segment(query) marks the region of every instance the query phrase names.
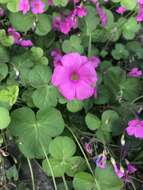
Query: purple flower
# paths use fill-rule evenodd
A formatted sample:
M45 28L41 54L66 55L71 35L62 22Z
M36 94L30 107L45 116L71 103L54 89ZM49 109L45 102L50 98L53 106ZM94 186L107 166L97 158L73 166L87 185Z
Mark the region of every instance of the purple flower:
M113 160L115 159L111 157L111 162L113 166L114 170L116 174L119 178L123 178L125 175L125 171L123 167L116 164L115 160Z
M117 13L122 15L126 12L126 8L121 6L117 8L116 11Z
M143 75L142 71L135 67L136 68L132 68L132 69L128 74L129 76L134 77L141 77Z
M85 143L84 148L85 146L85 149L88 154L92 154L93 152L92 146L91 143Z
M24 15L25 14L30 10L30 5L29 0L20 0L19 5L19 11L22 11Z
M128 122L128 128L127 126L126 130L129 136L135 136L137 138L143 139L143 120L135 119L132 120Z
M54 72L52 76L52 84L58 88L61 93L67 100L71 100L75 99L82 100L86 99L94 95L94 94L96 90L95 86L97 81L97 75L95 70L91 64L90 65L86 56L82 56L78 53L69 53L65 55L64 55L61 60L62 65L57 65L54 70Z
M133 165L130 163L128 163L127 166L127 173L132 174L136 172L137 170L137 168Z
M31 5L32 13L35 14L40 14L44 12L45 4L46 3L44 3L40 0L32 0Z
M97 167L102 168L100 169L105 169L106 168L106 164L107 158L105 154L103 153L101 154L97 157L96 162Z

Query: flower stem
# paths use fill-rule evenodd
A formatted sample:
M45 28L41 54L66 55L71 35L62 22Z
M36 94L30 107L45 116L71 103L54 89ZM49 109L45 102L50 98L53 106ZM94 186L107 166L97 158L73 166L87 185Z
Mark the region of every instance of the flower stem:
M90 33L89 37L88 48L88 57L92 56L91 55L92 43L92 35Z
M34 176L31 163L29 158L27 158L27 160L29 167L31 176L32 184L32 189L35 190L37 189L35 187Z
M64 174L62 177L65 188L65 190L69 190L66 180Z
M54 175L52 167L49 160L46 152L42 142L40 140L40 144L46 159L48 165L50 170L53 182L54 186L54 189L57 190L57 187Z

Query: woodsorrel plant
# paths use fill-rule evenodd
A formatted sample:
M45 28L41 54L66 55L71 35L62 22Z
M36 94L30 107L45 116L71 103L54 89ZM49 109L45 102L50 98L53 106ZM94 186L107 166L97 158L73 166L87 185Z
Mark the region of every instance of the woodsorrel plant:
M143 5L143 0L19 0L0 0L0 124L0 189L29 190L47 189L64 190L141 190L143 186L143 110L143 43L142 39ZM23 171L29 171L28 178L30 183L24 180ZM39 181L41 177L37 173L37 166L43 181ZM48 185L47 180L51 180L52 184Z

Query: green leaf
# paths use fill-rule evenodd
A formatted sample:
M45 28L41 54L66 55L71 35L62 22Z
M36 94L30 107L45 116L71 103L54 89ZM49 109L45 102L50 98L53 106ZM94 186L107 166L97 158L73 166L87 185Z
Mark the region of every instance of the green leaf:
M69 40L65 40L62 45L62 48L65 53L74 52L76 52L83 53L84 49L82 45L81 44L81 38L79 36L73 35L72 35Z
M127 51L126 48L123 44L117 43L115 46L115 47L114 51L113 49L111 53L114 59L118 60L123 59L127 59L129 55L128 49Z
M14 28L18 31L22 32L26 32L31 29L33 24L35 20L34 15L30 13L28 13L25 15L24 15L21 13L11 13L10 12L9 17L10 22Z
M131 101L138 97L142 91L142 88L140 80L136 78L128 78L128 79L120 84L120 88L122 92L122 99L123 99L127 101Z
M42 109L50 107L55 107L57 104L58 93L56 88L52 86L48 85L44 85L46 86L39 88L35 90L32 96L32 99L35 106Z
M109 132L112 132L112 128L119 127L120 127L120 118L117 112L116 112L112 110L107 110L103 112L102 117L102 129Z
M130 17L127 21L123 26L122 28L123 32L123 35L125 39L130 40L134 38L136 33L140 30L141 26L142 25L138 24L135 18L136 17Z
M9 0L7 4L7 7L9 11L14 12L18 12L18 10L19 0Z
M67 108L69 111L74 113L79 111L82 110L83 106L83 102L82 101L74 100L67 103Z
M96 116L90 113L88 113L85 118L86 123L88 128L91 130L97 130L99 127L100 129L101 123L100 119Z
M54 5L57 6L66 6L68 2L68 0L53 0Z
M15 165L14 165L7 170L6 171L6 177L10 180L14 179L14 181L17 181L18 179L18 172Z
M60 177L64 176L66 166L65 166L64 162L62 162L59 160L54 159L50 158L49 160L54 174L54 177ZM47 160L44 160L42 164L43 171L44 170L47 174L48 176L52 176L51 173L49 166L47 162Z
M43 36L49 33L51 29L51 23L49 15L45 14L40 14L42 15L38 15L37 18L38 19L35 33L40 36Z
M91 174L84 172L80 172L76 174L73 181L73 185L75 190L92 190L94 187L94 179L91 175Z
M14 105L17 99L19 92L19 87L16 85L11 85L13 86L8 86L0 90L0 105L7 106L5 107L10 107Z
M0 45L0 63L5 63L9 61L9 55L6 49Z
M67 175L72 177L77 173L85 170L87 167L85 160L81 157L79 156L75 156L70 158L67 160L66 171L66 173Z
M76 150L76 146L73 140L70 138L66 136L61 136L57 137L53 140L51 142L49 146L49 151L53 158L60 160L64 160L63 161L69 158L74 155L74 154Z
M100 186L101 190L117 190L122 189L124 184L123 184L122 180L118 178L114 171L112 166L110 165L112 164L107 164L107 167L104 169L102 169L98 167L96 167L95 174L95 176Z
M31 86L36 87L34 88L45 87L43 86L48 85L49 82L51 77L51 72L50 68L44 65L37 65L30 71L29 75L29 79Z
M9 115L9 111L5 108L4 107L0 107L0 117L1 115L0 120L0 129L4 129L7 128L11 120Z
M2 80L7 76L8 72L8 66L5 64L0 64L0 82Z
M135 9L135 8L137 4L137 0L130 0L132 1L126 0L120 0L122 6L129 10L131 10Z
M27 156L32 158L37 157L41 157L44 155L41 146L41 142L48 153L49 142L51 138L61 134L64 129L64 122L62 118L61 113L57 110L52 108L38 111L36 115L36 117L34 113L31 109L26 107L22 107L12 112L11 116L12 120L11 124L9 128L12 134L12 135L20 137L19 138L19 146L22 152Z

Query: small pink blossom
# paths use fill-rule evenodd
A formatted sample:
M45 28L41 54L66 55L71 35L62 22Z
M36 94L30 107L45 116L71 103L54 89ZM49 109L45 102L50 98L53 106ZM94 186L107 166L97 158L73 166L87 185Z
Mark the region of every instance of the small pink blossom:
M128 174L132 174L136 172L137 170L137 169L133 164L129 163L127 165L127 172Z
M132 69L128 74L129 76L134 77L141 77L143 75L142 71L135 67L136 68L132 68Z
M126 12L126 8L121 6L117 8L116 11L117 13L122 15Z
M5 13L4 9L0 7L0 17L2 17L6 14Z
M24 47L31 47L33 44L31 40L21 40L20 42L19 40L19 45L23 46Z
M85 143L85 145L84 146L87 153L92 155L93 151L91 143Z
M101 22L103 27L106 27L107 21L107 17L105 11L101 8L99 3L97 1L96 6L96 10L99 16L100 16Z
M51 6L53 5L53 0L48 0L48 5Z
M81 6L77 6L74 11L75 11L75 12L77 16L82 18L83 17L87 15L87 9L83 6L79 5Z
M59 49L54 49L51 53L52 58L53 56L54 61L53 62L54 66L61 65L62 65L61 60L63 56Z
M20 33L16 31L15 30L14 28L10 27L8 29L8 34L13 37L15 45L16 44L18 44L21 37Z
M86 99L94 95L96 90L95 86L97 81L97 75L95 70L91 64L90 65L86 56L82 56L78 53L70 53L65 55L64 55L61 60L62 65L57 65L54 70L54 72L52 76L52 84L58 88L61 93L67 100L71 100L75 99L82 100Z
M96 160L96 163L97 167L102 168L100 169L105 169L107 165L106 166L107 156L103 153L99 155L98 156Z
M142 139L143 137L143 120L135 119L132 120L128 122L128 128L127 126L126 130L129 136L136 136L134 137Z
M24 15L25 14L30 10L30 5L29 0L20 0L19 5L19 11L22 11Z
M92 66L96 69L99 65L101 63L100 59L96 56L93 56L88 59L89 60L89 64L90 62Z
M138 2L139 6L138 16L137 14L136 19L138 22L142 22L143 20L143 0L139 0Z
M40 0L32 0L31 5L31 9L33 14L40 14L44 12L45 4L46 3L44 3Z

